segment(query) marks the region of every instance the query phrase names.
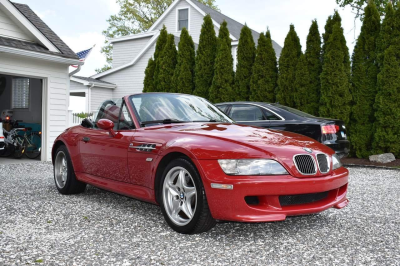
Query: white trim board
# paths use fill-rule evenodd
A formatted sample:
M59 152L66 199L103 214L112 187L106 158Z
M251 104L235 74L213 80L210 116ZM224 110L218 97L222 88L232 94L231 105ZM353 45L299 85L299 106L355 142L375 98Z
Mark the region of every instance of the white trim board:
M72 76L70 79L70 80L81 84L85 86L89 86L94 85L96 87L106 88L115 89L117 87L116 85L108 84L93 82L77 78L77 77Z
M74 59L64 58L57 55L53 55L42 53L36 52L20 49L9 47L4 46L0 46L0 53L2 52L17 55L34 58L49 61L66 64L71 65L82 65L85 63L84 62Z
M0 0L0 8L10 17L12 21L18 25L24 32L35 39L41 44L51 51L60 53L60 51L30 22L18 9L7 0Z
M102 77L118 71L122 69L126 68L135 64L144 54L154 43L156 41L160 34L160 32L157 32L149 41L142 51L130 62L124 65L114 68L111 69L101 73L91 76L91 78L95 78L94 79Z
M149 32L139 33L137 34L120 37L115 38L111 39L109 39L109 42L112 43L120 42L130 40L143 38L150 37L157 33L157 31L147 31Z

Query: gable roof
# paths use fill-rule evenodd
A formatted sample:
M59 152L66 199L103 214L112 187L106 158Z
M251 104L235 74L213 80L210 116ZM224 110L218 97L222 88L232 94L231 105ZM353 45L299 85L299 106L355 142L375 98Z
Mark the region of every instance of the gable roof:
M38 29L55 47L59 50L61 54L55 53L51 54L58 55L73 59L79 59L75 53L61 40L59 36L46 25L36 14L36 13L32 11L28 5L16 3L10 1L10 3ZM43 52L45 51L40 51Z
M244 26L244 25L229 17L203 4L195 0L191 0L191 2L201 9L204 13L209 14L210 14L211 18L219 24L222 24L224 20L227 22L227 26L229 30L230 33L238 40L239 40L241 31ZM283 48L279 45L273 40L272 41L273 47L276 53L277 57L279 57L282 49ZM259 37L259 33L251 29L253 38L255 43L257 44L258 42Z

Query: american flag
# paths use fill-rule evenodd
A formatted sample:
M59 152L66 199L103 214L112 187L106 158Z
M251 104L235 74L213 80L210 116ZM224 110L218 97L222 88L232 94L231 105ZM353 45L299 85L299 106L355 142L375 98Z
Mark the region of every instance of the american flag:
M78 56L80 61L83 62L86 60L86 59L90 54L92 50L95 46L94 44L94 46L86 50L81 51L77 53L77 57ZM77 68L79 66L75 65L71 67Z

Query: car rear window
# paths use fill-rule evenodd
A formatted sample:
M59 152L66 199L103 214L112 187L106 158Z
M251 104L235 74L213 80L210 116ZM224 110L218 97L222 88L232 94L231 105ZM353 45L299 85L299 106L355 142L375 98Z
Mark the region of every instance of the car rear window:
M278 104L271 104L271 105L282 109L292 113L299 116L310 118L314 118L316 117L312 115L301 111L293 108Z

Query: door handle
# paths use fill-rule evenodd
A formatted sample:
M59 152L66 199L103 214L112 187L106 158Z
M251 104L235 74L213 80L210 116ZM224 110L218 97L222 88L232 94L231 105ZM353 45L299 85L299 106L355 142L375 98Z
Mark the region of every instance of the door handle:
M83 137L83 141L86 143L90 141L90 138L88 137Z

